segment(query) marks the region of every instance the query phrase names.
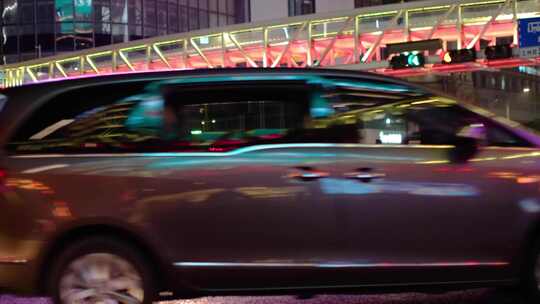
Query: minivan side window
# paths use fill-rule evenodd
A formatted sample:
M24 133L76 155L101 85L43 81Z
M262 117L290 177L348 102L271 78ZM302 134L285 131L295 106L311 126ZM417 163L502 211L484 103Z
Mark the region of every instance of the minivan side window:
M139 105L140 99L131 97L141 95L148 81L120 83L86 87L69 91L54 97L39 108L26 119L11 138L6 148L11 153L86 153L118 151L122 151L130 145L156 136L157 129L147 126L145 128L131 129L126 125L128 118Z
M165 99L164 122L165 137L170 145L174 146L177 151L191 151L224 152L242 147L260 144L268 144L290 142L295 133L299 133L303 128L303 121L308 113L308 105L310 94L304 85L270 84L257 84L218 85L214 84L210 87L198 87L175 86L163 88Z
M148 90L149 83L126 87L116 85L108 89L91 89L76 90L53 99L31 116L7 145L8 151L18 154L25 153L101 153L162 152L222 152L250 145L291 142L299 141L303 135L304 121L308 117L310 93L305 84L262 84L258 86L251 83L237 85L185 86L173 86L161 87L157 90Z

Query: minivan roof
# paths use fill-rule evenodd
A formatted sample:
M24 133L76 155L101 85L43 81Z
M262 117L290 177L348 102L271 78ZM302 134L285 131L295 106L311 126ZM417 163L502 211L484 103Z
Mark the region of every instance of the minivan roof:
M352 71L332 69L294 68L274 68L270 69L266 68L228 68L224 69L207 69L185 70L167 71L133 72L99 75L80 76L67 79L60 79L48 80L37 83L30 84L26 84L16 87L7 88L2 91L9 93L30 88L46 87L53 88L60 86L76 86L82 84L88 85L115 82L142 80L147 80L168 79L181 77L186 79L203 79L208 82L216 81L222 81L224 78L219 77L247 77L251 76L270 77L278 75L289 75L299 77L319 76L338 77L365 78L364 79L411 85L410 83L396 78L363 71Z

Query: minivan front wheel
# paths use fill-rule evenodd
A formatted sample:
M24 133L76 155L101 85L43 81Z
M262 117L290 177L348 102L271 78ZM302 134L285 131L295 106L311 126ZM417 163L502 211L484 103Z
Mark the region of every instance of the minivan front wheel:
M57 259L49 280L49 292L53 297L55 303L69 304L74 303L108 303L143 304L150 303L154 293L154 287L153 273L147 263L134 247L124 242L116 240L99 238L93 238L80 241L68 247Z

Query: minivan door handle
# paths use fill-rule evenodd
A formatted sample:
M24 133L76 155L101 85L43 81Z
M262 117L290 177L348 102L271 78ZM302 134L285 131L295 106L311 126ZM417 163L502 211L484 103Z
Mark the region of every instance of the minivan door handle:
M321 171L311 167L304 166L300 166L293 169L299 170L288 174L288 178L304 181L311 181L319 179L328 177L330 173L322 171Z
M378 179L386 177L386 174L378 172L371 172L374 170L371 168L358 168L356 172L344 173L345 177L358 180L365 183L370 182L374 179Z

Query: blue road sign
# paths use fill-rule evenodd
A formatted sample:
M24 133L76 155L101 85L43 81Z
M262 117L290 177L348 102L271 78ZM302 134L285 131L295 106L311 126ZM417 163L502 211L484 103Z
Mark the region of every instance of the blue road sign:
M521 19L519 21L518 27L519 37L519 48L535 47L540 46L540 17L535 17L537 18L533 18Z
M520 57L531 58L540 57L540 17L536 17L532 18L522 19L518 20L519 46L519 51Z

